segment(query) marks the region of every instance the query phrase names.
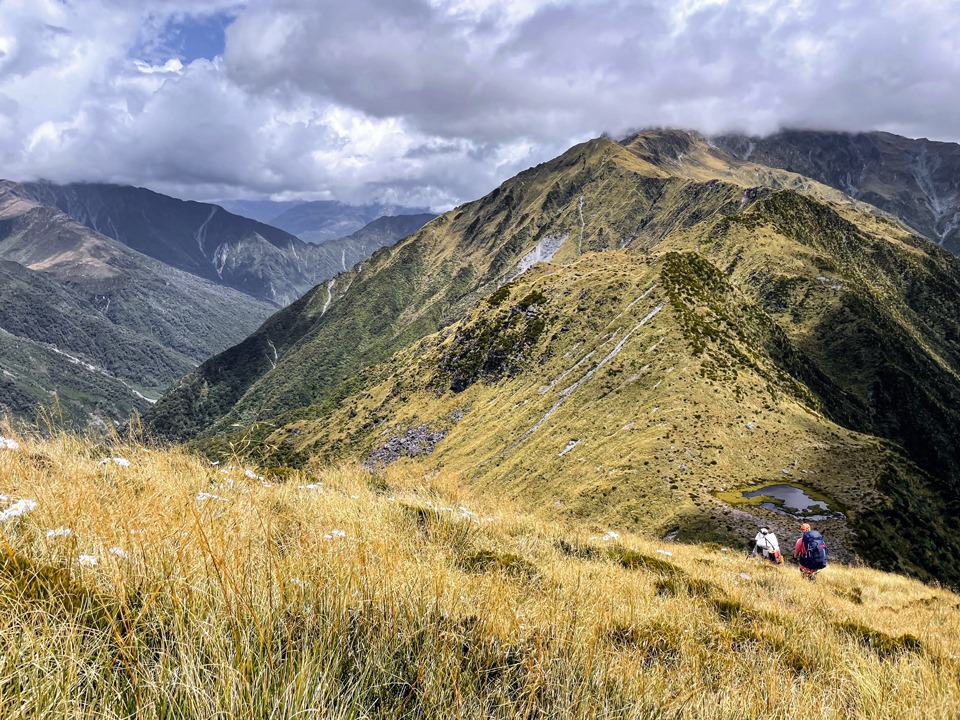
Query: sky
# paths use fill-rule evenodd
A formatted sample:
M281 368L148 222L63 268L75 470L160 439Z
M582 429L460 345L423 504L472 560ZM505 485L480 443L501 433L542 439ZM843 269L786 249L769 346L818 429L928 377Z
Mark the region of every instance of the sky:
M18 180L84 181L134 184L187 199L333 199L353 203L375 201L446 209L482 195L521 170L558 155L572 145L605 132L616 137L636 128L670 126L712 133L731 131L766 134L783 127L858 131L879 129L914 137L960 142L960 2L953 0L250 0L0 0L0 176Z

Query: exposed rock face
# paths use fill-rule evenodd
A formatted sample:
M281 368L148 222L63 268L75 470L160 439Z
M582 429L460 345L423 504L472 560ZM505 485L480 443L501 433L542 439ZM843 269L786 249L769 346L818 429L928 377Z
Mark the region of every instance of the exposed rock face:
M436 446L446 435L445 431L432 430L427 423L411 428L401 435L396 435L392 437L383 445L372 452L363 465L369 468L388 465L404 456L411 458L431 454Z

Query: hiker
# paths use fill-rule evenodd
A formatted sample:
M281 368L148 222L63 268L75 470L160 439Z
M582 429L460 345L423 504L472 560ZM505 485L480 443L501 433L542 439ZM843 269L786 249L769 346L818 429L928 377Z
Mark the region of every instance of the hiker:
M827 550L820 532L811 529L809 523L802 523L800 529L802 534L795 544L793 557L797 559L802 577L811 582L815 582L817 572L827 567Z
M763 526L755 537L754 553L761 555L764 561L773 564L780 565L783 561L779 546L778 540L775 534Z

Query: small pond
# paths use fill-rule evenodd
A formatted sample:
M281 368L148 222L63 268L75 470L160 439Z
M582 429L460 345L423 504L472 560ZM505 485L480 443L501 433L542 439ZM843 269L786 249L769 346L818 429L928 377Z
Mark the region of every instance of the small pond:
M804 519L819 520L843 516L840 512L830 510L828 503L824 501L811 498L802 488L793 485L783 484L774 484L755 490L742 492L743 497L756 497L761 496L779 500L781 503L769 502L761 502L760 506L766 509Z

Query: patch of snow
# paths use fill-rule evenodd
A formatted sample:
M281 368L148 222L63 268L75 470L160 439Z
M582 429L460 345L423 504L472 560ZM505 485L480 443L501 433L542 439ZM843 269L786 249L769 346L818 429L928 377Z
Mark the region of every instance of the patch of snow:
M516 267L515 274L510 278L513 280L526 272L536 264L542 262L550 262L567 238L568 234L562 236L554 235L548 235L543 238L526 254L520 259Z
M949 234L955 230L960 224L960 212L957 193L940 193L933 175L939 168L941 161L937 156L931 157L925 144L922 151L911 163L914 178L925 199L924 204L933 216L933 231L937 242L942 244Z
M335 283L336 279L335 277L328 282L326 289L327 291L327 299L322 309L321 317L325 314L329 307L332 301L332 289Z
M212 261L213 266L219 277L222 279L222 274L228 257L229 247L227 243L221 243L215 250Z
M98 557L94 555L85 554L81 554L78 558L78 564L82 567L93 567L97 566L98 562Z
M158 401L155 399L148 398L138 391L134 389L131 389L132 393L137 397L151 404L156 404Z
M568 453L578 445L580 441L578 440L570 440L564 448L564 449L559 452L558 456L562 457Z
M129 467L131 464L129 460L121 457L112 457L100 461L97 466L101 466L110 463L111 463L117 466L124 467Z
M3 436L0 436L0 449L18 450L20 446L18 442L10 438L7 438Z
M555 413L571 394L581 385L593 377L602 367L619 354L623 347L633 334L659 313L665 305L661 302L626 334L619 342L601 361L575 382L560 392L557 400L554 404L538 422L524 433L521 437L511 448L515 447L541 427L550 416Z
M595 354L595 350L588 353L576 363L565 371L542 390L541 394L544 394L554 388L557 384L561 382L572 372L578 367L590 359Z
M654 284L631 302L607 324L607 326L611 325L635 305L649 295L658 285Z
M656 549L656 553L672 557L673 553L669 551L661 549Z
M217 206L213 206L210 213L194 234L199 248L204 255L206 255L203 245L206 237L206 227L215 214L218 208Z

